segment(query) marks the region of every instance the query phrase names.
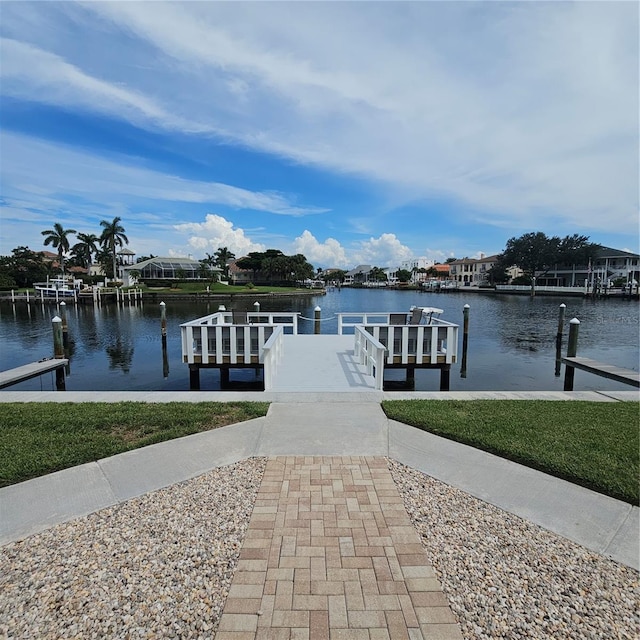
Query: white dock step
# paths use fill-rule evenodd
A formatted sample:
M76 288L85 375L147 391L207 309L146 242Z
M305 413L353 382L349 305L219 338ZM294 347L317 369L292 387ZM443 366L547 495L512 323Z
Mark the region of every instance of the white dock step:
M272 391L331 391L376 390L373 376L367 375L365 367L359 364L354 355L354 337L350 335L284 335L283 355L276 372Z

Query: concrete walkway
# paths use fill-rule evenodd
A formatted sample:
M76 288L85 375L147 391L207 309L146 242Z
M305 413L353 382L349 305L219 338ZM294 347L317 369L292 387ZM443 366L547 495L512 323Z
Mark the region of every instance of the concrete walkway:
M154 445L0 489L0 543L4 544L83 515L252 456L388 456L457 488L634 568L639 569L640 510L628 504L506 460L387 419L378 403L385 398L421 397L466 399L480 397L564 400L584 399L605 401L638 400L638 392L512 393L400 393L290 394L178 392L174 393L2 392L0 402L60 401L65 402L138 400L145 402L239 400L261 400L273 402L266 417Z

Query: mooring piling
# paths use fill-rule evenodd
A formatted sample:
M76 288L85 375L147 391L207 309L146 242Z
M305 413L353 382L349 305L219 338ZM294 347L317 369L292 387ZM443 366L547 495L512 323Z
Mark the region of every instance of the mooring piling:
M314 310L314 334L317 334L316 335L321 333L321 308L317 305Z
M555 375L557 377L559 377L561 373L561 360L562 356L561 352L562 348L563 329L566 306L563 302L559 308L558 326L557 330L556 339L556 352Z
M567 357L576 357L580 322L577 318L573 318L570 322L570 326L567 351ZM565 368L564 391L573 391L575 368L574 367L566 366Z
M68 326L66 314L66 303L62 300L59 305L59 310L61 319L62 335L62 339L63 345L65 348L68 344Z
M469 319L470 305L466 303L463 308L463 338L462 351L461 374L461 378L467 378L467 355L468 343L469 323Z
M162 343L165 348L166 346L167 339L166 318L166 304L163 300L160 304L161 316L161 331Z
M54 358L64 358L63 332L62 331L62 320L59 316L55 316L52 320L53 339L54 351Z

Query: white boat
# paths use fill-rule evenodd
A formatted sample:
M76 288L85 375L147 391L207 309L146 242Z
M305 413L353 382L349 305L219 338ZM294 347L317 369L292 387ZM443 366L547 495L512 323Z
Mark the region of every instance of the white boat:
M83 285L83 281L72 277L57 277L53 278L48 278L46 282L33 283L37 295L47 297L75 297Z

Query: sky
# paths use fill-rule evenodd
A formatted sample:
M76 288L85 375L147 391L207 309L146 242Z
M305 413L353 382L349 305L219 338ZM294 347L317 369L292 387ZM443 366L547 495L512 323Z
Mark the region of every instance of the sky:
M273 248L288 254L303 253L314 266L350 269L360 264L397 268L402 261L421 256L437 261L502 252L508 239L533 231L562 236L578 232L607 247L639 252L639 5L635 2L490 2L270 2L34 2L0 1L0 256L21 245L44 250L42 231L57 222L79 232L101 234L100 221L120 216L132 251L139 255L204 257L225 246L238 256Z

